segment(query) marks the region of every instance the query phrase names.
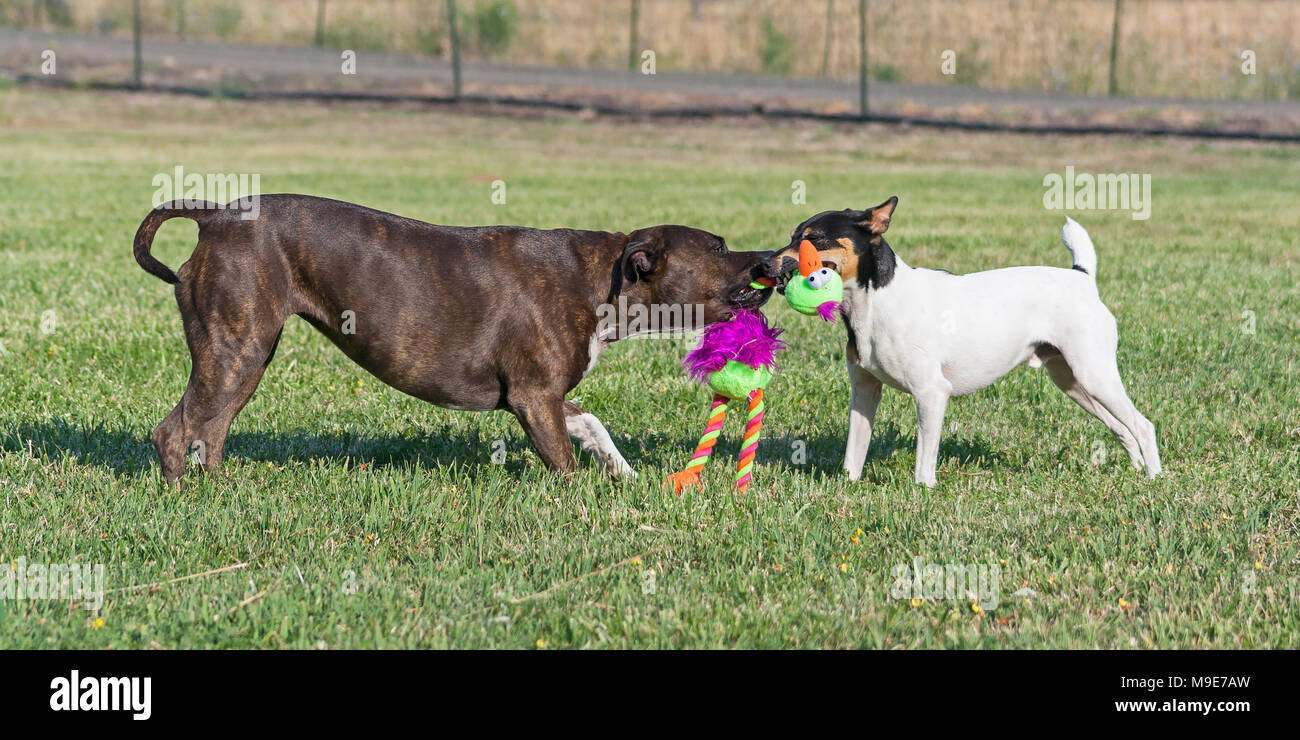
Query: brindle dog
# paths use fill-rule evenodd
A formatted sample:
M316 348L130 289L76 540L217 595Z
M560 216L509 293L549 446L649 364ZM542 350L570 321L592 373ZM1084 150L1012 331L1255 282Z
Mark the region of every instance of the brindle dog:
M723 238L686 226L660 225L624 233L563 229L547 230L508 226L466 227L437 226L348 203L307 195L261 195L256 218L249 219L235 206L176 201L157 207L144 219L135 236L134 256L144 270L173 285L193 363L182 399L152 433L165 481L175 483L183 474L187 449L202 449L201 466L208 471L220 465L230 424L252 395L273 356L287 318L297 314L318 329L354 361L391 387L444 408L477 411L504 409L513 412L547 467L562 473L576 468L571 436L598 457L611 474L634 474L599 420L564 398L594 366L600 349L621 337L618 327L598 327L600 306L691 306L693 310L660 312L670 319L656 331L688 330L687 318L701 315L705 324L727 319L735 309L760 307L773 291L750 287L754 280L774 275L765 252L730 252ZM199 223L199 243L176 274L149 253L154 235L164 220L187 217Z

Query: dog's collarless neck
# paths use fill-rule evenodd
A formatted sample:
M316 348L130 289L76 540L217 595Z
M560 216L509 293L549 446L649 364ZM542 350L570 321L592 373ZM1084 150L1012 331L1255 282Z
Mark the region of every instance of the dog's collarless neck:
M902 263L885 240L881 238L878 244L874 243L869 245L864 251L859 253L859 259L857 267L857 275L858 283L865 288L879 289L888 286L893 279L896 269Z

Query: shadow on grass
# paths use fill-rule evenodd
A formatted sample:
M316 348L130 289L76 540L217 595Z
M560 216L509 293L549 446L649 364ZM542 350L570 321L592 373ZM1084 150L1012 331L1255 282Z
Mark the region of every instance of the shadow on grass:
M795 435L760 438L757 454L757 464L772 463L783 465L792 470L825 477L837 477L842 475L845 439L837 435L827 435L812 439ZM652 465L665 469L679 470L687 463L699 438L682 438L658 432L648 432L637 438L620 439L616 444L632 464ZM949 434L940 441L939 468L956 464L990 468L1005 466L1006 456L990 448L983 438ZM864 476L868 474L873 463L890 458L897 452L912 454L917 443L914 435L902 436L896 427L880 425L874 431L865 464ZM711 456L735 465L743 429L725 429Z
M462 465L491 465L494 442L475 430L446 426L421 436L371 436L345 431L327 434L301 433L231 432L226 443L225 458L280 464L313 460L347 458L379 467L416 465L431 469L458 463ZM119 475L135 476L157 467L157 458L149 433L66 421L56 418L44 422L11 426L0 432L0 451L27 453L44 460L70 459L83 464L105 466ZM505 469L514 475L523 471L523 462L506 460ZM187 472L196 467L187 459Z
M232 432L226 444L226 458L279 464L346 457L378 468L412 465L432 469L453 465L490 466L496 442L474 429L445 425L422 436L369 436L348 431L326 434L305 433ZM40 423L14 425L0 431L0 451L27 453L44 460L70 459L82 464L108 467L118 475L137 476L157 466L156 455L149 434L55 418ZM844 439L832 437L813 439L786 435L761 439L757 461L787 465L795 470L822 476L841 476ZM658 467L666 471L680 469L690 457L699 438L649 431L637 437L621 435L616 444L633 465ZM950 435L941 442L940 468L954 457L961 464L1000 466L1006 459L979 438ZM876 428L866 462L867 467L900 451L910 453L915 447L915 437L902 437L892 425ZM527 442L521 435L509 438L504 471L514 477L522 474L526 466L519 456ZM713 454L733 466L739 449L740 429L731 438L724 434ZM598 465L589 455L577 451L579 468Z

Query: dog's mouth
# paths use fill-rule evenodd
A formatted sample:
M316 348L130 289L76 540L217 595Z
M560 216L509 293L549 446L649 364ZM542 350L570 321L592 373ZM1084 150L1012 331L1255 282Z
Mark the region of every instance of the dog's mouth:
M774 278L760 278L741 288L732 293L730 303L742 309L755 309L764 304L770 296L775 284Z
M770 298L775 288L775 277L761 276L754 279L750 283L735 290L728 297L728 304L738 310L757 310ZM728 311L728 318L734 317L734 311Z

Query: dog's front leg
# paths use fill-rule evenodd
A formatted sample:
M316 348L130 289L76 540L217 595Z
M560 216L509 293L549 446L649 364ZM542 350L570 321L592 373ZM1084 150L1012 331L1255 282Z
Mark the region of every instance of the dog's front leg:
M585 411L572 402L566 402L564 406L566 426L569 435L578 441L582 448L600 460L610 475L616 477L624 476L635 479L637 475L619 452L605 427L595 415Z
M851 481L859 480L869 447L875 415L882 396L883 385L881 381L856 363L857 356L851 344L846 355L851 388L851 400L849 408L849 427L844 464L844 469Z
M509 401L512 412L516 415L530 441L548 468L556 473L568 474L576 470L576 461L566 426L563 396L557 397L545 396L525 397L517 400L513 398Z
M915 469L915 481L932 488L936 483L937 458L943 422L949 395L949 391L939 388L932 388L914 394L917 404L918 427Z

